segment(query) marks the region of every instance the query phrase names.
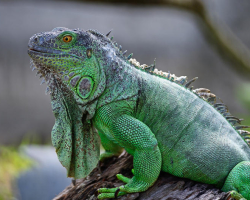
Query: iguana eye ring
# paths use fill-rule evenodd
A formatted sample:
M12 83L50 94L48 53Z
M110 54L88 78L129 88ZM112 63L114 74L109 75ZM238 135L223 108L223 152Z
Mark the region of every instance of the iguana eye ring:
M86 52L88 58L91 58L92 54L92 49L90 48L88 48Z
M68 43L72 41L72 37L73 36L67 35L63 37L63 41L67 43Z

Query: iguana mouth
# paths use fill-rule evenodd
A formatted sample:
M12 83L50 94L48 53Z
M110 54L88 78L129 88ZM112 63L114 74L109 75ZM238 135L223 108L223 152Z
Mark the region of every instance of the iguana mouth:
M51 49L39 46L30 46L29 44L28 49L28 53L31 58L35 58L42 57L42 58L47 57L49 58L57 56L61 56L65 58L66 57L73 57L80 60L82 59L78 56L73 54L66 53L60 50L55 49Z
M39 54L43 53L42 54L46 53L44 54L63 54L63 52L59 50L53 49L49 49L44 47L34 46L30 47L30 45L28 49L28 54L30 55L39 53Z
M53 57L53 55L57 54L63 54L63 52L59 50L45 48L45 47L38 46L28 45L28 54L30 55L31 59L31 65L32 71L36 69L38 70L36 75L40 74L40 78L43 77L44 77L47 82L51 74L55 74L55 72L53 72L52 68L48 67L50 66L44 64L40 61L35 58L42 57Z
M35 51L40 52L38 51L33 48L28 49L31 51Z

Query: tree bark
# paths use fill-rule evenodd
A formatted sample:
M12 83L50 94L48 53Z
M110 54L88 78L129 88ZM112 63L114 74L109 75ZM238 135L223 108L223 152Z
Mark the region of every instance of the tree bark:
M229 193L225 193L211 185L196 182L188 179L180 178L174 176L162 171L159 177L155 184L146 191L141 193L128 194L117 199L126 200L185 200L231 200ZM98 194L97 189L104 187L110 188L120 186L124 184L116 178L116 174L120 173L128 177L132 177L131 169L133 168L133 160L132 156L128 155L127 153L123 153L119 158L112 158L107 160L94 169L88 177L76 181L72 181L72 184L64 189L60 194L52 200L96 200Z

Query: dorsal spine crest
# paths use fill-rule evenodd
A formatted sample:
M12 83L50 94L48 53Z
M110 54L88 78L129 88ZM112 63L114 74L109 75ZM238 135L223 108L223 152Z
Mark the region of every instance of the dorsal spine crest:
M186 76L182 76L178 77L174 74L170 74L170 72L167 73L162 71L155 68L155 65L147 66L149 65L143 64L141 65L136 59L132 58L128 59L131 64L138 69L139 69L146 72L166 79L176 83L188 89L195 94L200 98L207 102L215 108L234 128L250 147L250 132L241 130L238 129L246 128L250 128L247 126L240 125L243 119L240 119L236 117L232 116L228 109L228 107L223 103L217 103L216 100L216 95L210 92L210 90L205 88L199 88L195 89L189 88L190 84L194 82L199 77L196 77L187 82L187 78ZM152 69L153 66L153 71Z
M136 59L132 58L131 59L130 57L129 62L133 65L138 69L140 69L151 74L159 76L172 81L175 82L179 83L181 82L185 82L187 77L185 76L178 77L174 74L170 74L168 71L168 73L164 72L161 70L156 69L155 66L156 65L152 65L148 66L149 65L145 64L140 65L140 64ZM152 68L153 70L150 69Z

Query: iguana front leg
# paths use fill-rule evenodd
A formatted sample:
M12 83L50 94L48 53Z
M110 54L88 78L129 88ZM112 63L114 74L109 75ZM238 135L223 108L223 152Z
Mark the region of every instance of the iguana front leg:
M161 154L157 144L157 141L154 135L151 131L145 124L138 120L127 114L122 114L118 111L114 111L110 106L106 106L97 113L99 120L100 118L99 124L103 123L103 128L108 128L113 137L115 141L127 151L134 156L134 176L130 180L118 174L119 179L120 179L127 183L127 184L118 188L102 188L98 190L100 194L98 197L99 199L112 198L129 193L142 192L148 189L157 179L159 175L161 168ZM116 193L119 189L120 193ZM97 121L94 123L98 123L98 119Z
M118 156L122 153L123 149L122 147L121 147L116 143L109 139L107 135L111 134L109 132L108 134L106 129L106 134L105 135L101 129L99 132L98 130L99 137L100 135L101 143L102 145L105 150L105 152L100 155L100 161L104 161L106 159L114 156Z

